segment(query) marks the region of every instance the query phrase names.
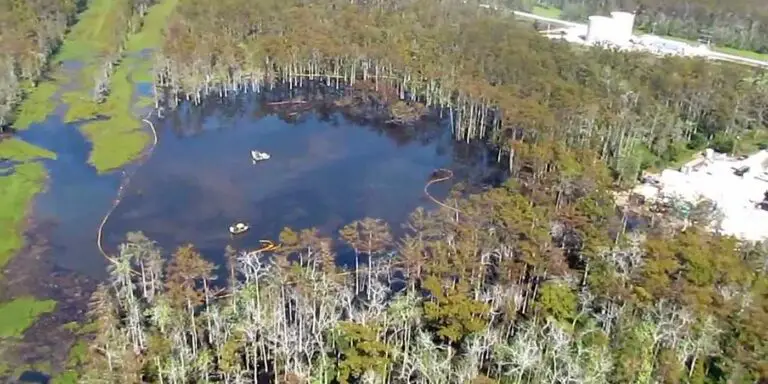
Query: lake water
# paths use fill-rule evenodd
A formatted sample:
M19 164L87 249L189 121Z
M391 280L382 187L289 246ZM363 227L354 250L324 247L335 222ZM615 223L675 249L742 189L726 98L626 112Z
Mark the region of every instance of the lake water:
M276 240L282 228L318 228L323 235L335 236L343 225L365 217L381 218L387 221L395 232L400 232L400 225L417 206L436 208L423 194L423 188L436 168L450 168L457 174L453 181L466 181L475 185L486 182L499 174L488 151L481 146L457 143L451 137L450 128L437 122L421 124L416 127L379 127L352 122L337 112L311 110L287 120L265 111L264 99L250 95L223 102L212 102L203 107L183 106L156 122L160 143L152 155L131 180L124 198L105 226L105 245L113 250L128 231L140 230L169 251L182 244L193 243L209 258L220 262L226 244L241 249L258 248L260 239ZM249 232L232 239L227 227L238 220L251 224ZM253 164L249 155L252 149L268 152L273 157L269 160ZM431 193L445 197L452 183L433 186Z
M224 248L229 244L239 249L258 248L260 239L276 240L281 229L287 227L298 229L317 227L324 235L335 236L343 225L365 217L381 218L388 222L396 234L401 233L400 226L416 207L437 208L423 193L423 187L437 168L449 168L456 174L452 181L432 186L431 192L439 198L445 197L455 181L477 186L496 181L504 174L495 164L495 157L482 145L455 142L446 123L437 120L412 127L375 126L349 120L339 112L311 109L287 118L278 116L267 107L262 97L251 94L208 102L203 107L185 105L154 120L160 140L151 157L136 170L124 193L122 200L105 225L103 244L107 252L114 252L127 232L140 230L168 251L191 242L209 259L221 263ZM47 190L37 198L33 218L37 228L46 230L53 257L58 267L97 278L104 277L106 262L96 248L96 233L103 216L110 208L121 180L122 171L100 176L87 162L90 145L79 132L76 124L64 124L60 119L63 109L44 122L20 133L22 138L58 153L58 160L46 162L50 176ZM238 220L251 224L250 232L232 239L227 227ZM249 154L253 148L272 154L271 160L253 164ZM350 260L342 251L338 257L343 264Z

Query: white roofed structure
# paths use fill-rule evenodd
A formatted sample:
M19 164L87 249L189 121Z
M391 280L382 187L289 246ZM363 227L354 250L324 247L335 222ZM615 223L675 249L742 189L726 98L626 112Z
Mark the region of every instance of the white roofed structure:
M625 45L629 43L633 35L635 16L633 13L625 12L611 12L611 17L613 21L613 34L612 41L619 45Z

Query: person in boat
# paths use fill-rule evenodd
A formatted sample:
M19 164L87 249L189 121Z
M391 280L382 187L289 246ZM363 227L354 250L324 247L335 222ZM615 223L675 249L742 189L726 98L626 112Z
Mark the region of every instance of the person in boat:
M252 159L255 161L267 160L271 157L268 153L255 150L251 150Z
M248 224L242 222L238 222L231 226L229 228L231 234L234 235L240 234L246 232L249 228Z

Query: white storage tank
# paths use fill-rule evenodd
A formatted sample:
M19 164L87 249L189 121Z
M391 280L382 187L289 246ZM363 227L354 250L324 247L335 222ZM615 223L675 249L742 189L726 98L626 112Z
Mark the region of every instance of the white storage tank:
M705 159L712 161L714 160L714 150L710 148L706 148L708 149L705 149Z
M632 37L635 18L634 13L624 12L611 12L611 16L614 22L614 28L613 41L620 44L627 44Z
M586 40L591 43L608 41L612 41L612 36L615 32L614 21L612 18L601 16L590 16L588 26Z

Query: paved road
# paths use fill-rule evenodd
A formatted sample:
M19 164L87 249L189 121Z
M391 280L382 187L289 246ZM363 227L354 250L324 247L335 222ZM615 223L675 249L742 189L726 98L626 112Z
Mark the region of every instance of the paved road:
M714 60L727 61L759 67L768 68L768 61L763 61L712 51L706 57ZM561 25L569 27L576 27L587 28L586 24L572 22L546 17L540 16L530 13L518 11L513 11L514 15L518 17L531 19L552 24ZM659 37L662 41L674 44L679 44L679 41ZM480 5L486 8L490 8L492 6L484 5Z

